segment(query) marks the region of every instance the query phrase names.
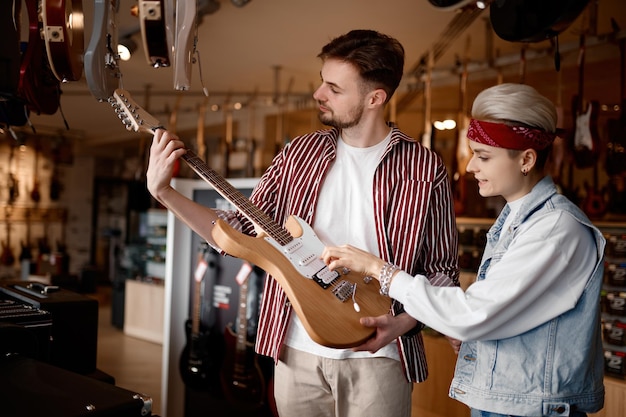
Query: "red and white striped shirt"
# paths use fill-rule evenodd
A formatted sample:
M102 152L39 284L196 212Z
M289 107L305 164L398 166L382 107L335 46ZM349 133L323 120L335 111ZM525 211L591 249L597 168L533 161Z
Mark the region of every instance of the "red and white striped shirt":
M440 157L394 127L391 134L391 139L375 173L373 191L375 221L380 257L393 263L412 275L419 273L427 276L433 285L446 286L458 285L458 243L452 196L447 171ZM339 132L335 129L318 131L294 138L275 158L260 180L250 198L255 205L282 225L290 215L295 215L313 225L318 195L326 174L334 160ZM257 336L256 352L278 360L281 348L284 342L292 309L287 297L275 280L269 277L265 283ZM398 338L399 354L408 380L418 382L425 380L428 373L421 333L411 336ZM240 215L244 233L254 234L254 226ZM394 301L393 310L396 314L403 311L402 305Z

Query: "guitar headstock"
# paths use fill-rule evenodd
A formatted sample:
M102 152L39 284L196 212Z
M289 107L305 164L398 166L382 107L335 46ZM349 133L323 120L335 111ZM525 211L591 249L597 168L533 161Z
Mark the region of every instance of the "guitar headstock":
M163 127L156 118L153 117L136 103L128 92L122 89L116 89L110 100L111 105L115 108L115 111L127 130L152 133L155 129Z

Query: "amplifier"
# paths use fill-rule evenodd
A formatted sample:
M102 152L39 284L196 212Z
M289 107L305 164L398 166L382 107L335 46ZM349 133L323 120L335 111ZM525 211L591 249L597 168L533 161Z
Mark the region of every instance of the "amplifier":
M50 313L13 300L0 300L0 354L3 355L17 353L21 354L44 361L49 361L50 357L50 344L52 321Z
M111 417L143 417L152 416L152 397L122 388L39 361L18 354L0 358L0 416L5 417Z
M11 299L49 312L52 320L51 333L50 358L49 363L56 366L82 374L92 373L96 370L98 319L98 300L55 286L46 285L33 281L14 281L0 283L0 298Z

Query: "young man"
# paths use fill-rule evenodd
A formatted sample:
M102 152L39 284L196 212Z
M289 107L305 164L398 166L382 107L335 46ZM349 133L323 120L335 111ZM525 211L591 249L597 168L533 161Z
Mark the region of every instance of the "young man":
M399 85L403 73L404 49L397 40L372 30L354 30L333 40L321 49L321 85L313 95L319 106L319 120L332 128L294 138L276 157L260 180L251 197L253 203L281 225L291 215L296 215L311 225L322 242L329 245L347 242L371 252L412 272L426 275L434 285L458 285L457 234L447 171L440 157L384 120L385 106ZM422 325L405 313L401 304L394 302L390 314L381 317L375 336L362 346L352 349L333 349L315 343L308 335L278 283L269 276L265 284L256 347L258 353L275 359L275 396L279 413L284 416L409 417L411 413L411 383L425 380L427 371L420 330ZM238 213L218 212L198 205L179 194L169 185L174 161L185 153L182 142L165 131L156 131L151 151L148 172L148 187L153 196L209 242L215 245L211 235L213 222L218 216L245 233L255 235L254 225Z

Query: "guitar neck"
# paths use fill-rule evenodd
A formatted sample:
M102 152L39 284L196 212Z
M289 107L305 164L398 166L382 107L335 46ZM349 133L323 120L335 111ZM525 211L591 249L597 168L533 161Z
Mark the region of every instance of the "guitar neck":
M282 245L285 245L294 239L289 232L278 224L261 210L251 203L249 199L245 196L220 175L212 169L200 158L192 151L188 149L185 155L182 157L189 166L203 179L215 188L218 193L232 204L249 219L258 226L273 239Z
M236 348L237 352L245 352L247 348L246 346L247 338L247 304L248 282L246 277L246 281L242 283L240 287L239 306L238 314L237 333L237 337Z

